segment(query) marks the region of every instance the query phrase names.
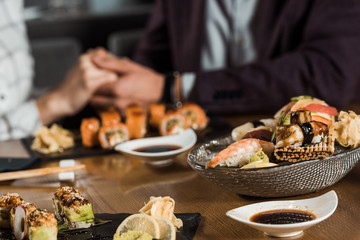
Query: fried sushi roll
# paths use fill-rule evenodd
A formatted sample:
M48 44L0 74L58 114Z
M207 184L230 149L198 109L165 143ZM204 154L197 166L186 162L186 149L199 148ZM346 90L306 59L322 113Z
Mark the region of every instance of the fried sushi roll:
M166 108L164 104L151 104L149 107L149 122L152 127L157 128L158 128L160 124L162 119L165 115Z
M145 135L147 131L147 118L146 113L140 108L136 108L138 109L132 109L131 111L127 111L126 120L126 125L128 129L129 133L129 137L130 139L134 139L143 138Z
M107 126L119 123L121 121L121 117L117 110L114 108L110 108L106 111L100 112L100 116L101 120L103 126Z
M103 149L109 149L122 142L129 140L129 134L128 129L126 125L122 123L117 123L115 124L110 125L106 126L103 126L100 128L98 136L100 144Z
M159 129L160 134L164 136L178 134L182 132L188 128L187 121L185 115L180 112L169 111L162 119L160 124Z
M24 239L33 240L56 240L58 231L57 226L57 221L53 213L50 213L44 210L37 209L28 214L27 214L26 210L23 205L17 206L15 211L14 226L14 234L16 239L20 240Z
M63 187L57 191L54 195L52 199L56 218L60 221L66 224L70 229L75 228L88 228L94 225L94 216L91 202L83 197L77 190L72 187Z
M9 193L2 195L0 199L0 228L10 228L11 226L10 213L11 209L17 205L21 204L23 201L23 200L19 195L18 193Z
M98 145L99 141L98 140L98 133L100 126L99 120L97 118L93 117L92 118L88 118L82 119L81 125L80 128L81 133L82 141L83 146L87 147L91 147L90 148L95 146Z
M208 124L208 119L204 111L199 105L191 103L185 103L185 104L176 111L178 111L185 115L187 123L187 125L195 130L201 130L205 128Z

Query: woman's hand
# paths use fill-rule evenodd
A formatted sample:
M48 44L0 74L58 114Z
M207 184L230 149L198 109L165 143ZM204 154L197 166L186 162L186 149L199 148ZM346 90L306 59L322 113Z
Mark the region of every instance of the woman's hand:
M55 89L37 100L37 105L39 110L40 118L45 126L46 125L63 117L75 114L83 108L88 102L97 89L104 84L114 83L118 76L113 72L106 70L102 70L95 66L91 59L91 58L94 53L93 49L87 53L82 55L79 59L77 64L69 71L64 81Z
M92 56L93 61L98 67L102 69L116 72L119 78L115 81L104 85L99 88L91 99L92 106L101 107L105 107L110 105L114 105L119 109L124 111L128 105L136 104L146 108L150 104L159 101L162 96L164 84L164 75L156 72L151 69L136 63L127 58L118 58L114 56L102 49L98 49Z

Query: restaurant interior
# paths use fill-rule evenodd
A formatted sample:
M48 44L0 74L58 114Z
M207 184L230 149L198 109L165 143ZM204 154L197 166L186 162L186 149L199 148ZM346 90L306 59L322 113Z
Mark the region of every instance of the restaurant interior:
M360 56L360 49L339 51L343 45L336 45L338 38L332 38L331 43L323 42L328 33L316 35L312 27L326 31L329 26L319 27L324 22L306 24L316 18L309 9L319 4L325 9L323 15L337 16L327 4L309 3L304 7L294 1L286 6L285 1L271 1L257 6L263 18L256 18L267 23L264 28L255 28L258 35L262 29L270 39L254 38L260 60L248 68L247 61L241 66L232 65L239 58L230 52L223 62L231 66L223 72L221 67L211 66L216 70L202 73L206 66L202 57L202 70L190 71L195 59L181 60L181 53L175 52L174 63L181 67L170 74L148 68L142 69L132 61L135 50L140 47L160 50L154 59L167 66L162 57L162 45L139 45L147 27L168 16L166 30L177 24L170 13L184 13L180 7L193 5L189 15L205 2L214 8L218 4L224 7L214 15L207 27L209 33L220 27L222 37L232 37L231 31L223 26L231 17L247 22L247 13L237 18L223 12L249 8L253 0L202 0L197 2L169 0L24 0L23 14L31 55L34 61L30 99L52 99L42 97L53 92L67 79L73 66L80 66L80 72L87 76L82 64L89 64L96 69L94 79L109 81L90 93L95 95L101 91L120 95L127 91L135 96L156 91L149 84L141 94L132 93L130 88L116 91L114 82L120 82L127 73L111 63L130 65L145 75L163 79L162 95L156 102L123 106L120 100L104 104L98 109L91 96L74 114L64 114L46 122L46 110L36 114L39 125L33 123L30 116L3 111L2 94L3 80L1 26L0 15L0 239L63 240L107 239L148 240L202 240L235 239L258 240L263 239L360 240L360 114L360 107L356 90L359 81L349 81L359 72L348 70L356 66L355 56ZM197 27L185 24L179 34L172 30L169 38L180 50L206 51L206 47L197 45ZM36 131L27 136L11 137L12 119L22 119L28 125L34 124ZM267 93L277 87L270 82L280 71L285 78L294 77L294 82L276 88L288 93L268 99ZM208 65L218 62L213 55L222 51L221 40L213 32L205 43L219 49L208 52ZM286 20L278 25L270 21L269 4L276 5L278 14ZM232 46L251 48L245 36L228 43ZM163 9L169 7L163 16L150 15L161 5ZM257 80L267 86L252 94L247 90L258 87ZM280 50L285 52L283 61L272 61ZM291 32L286 25L294 27L305 26L302 32ZM287 65L301 64L299 74L291 68L287 71ZM305 51L304 57L294 56L299 49ZM287 38L294 39L298 47L286 42ZM90 62L82 63L83 55L90 56ZM9 137L2 137L1 133L8 127ZM138 87L146 81L134 82L130 86ZM352 44L352 37L338 40ZM289 86L303 88L299 91L288 90ZM327 46L337 49L327 55ZM252 53L246 50L242 58L250 57ZM13 0L0 0L0 12L3 4ZM236 88L238 79L245 90ZM299 14L290 15L297 5ZM189 71L194 76L193 80L186 78ZM329 93L330 89L343 91L335 94ZM190 94L184 90L187 85L192 89ZM360 8L356 2L352 14ZM318 88L325 85L329 88L324 90ZM281 36L272 38L272 32ZM41 109L40 100L35 105ZM84 88L91 88L83 81ZM347 87L338 86L339 81ZM344 36L350 33L343 29ZM198 95L192 99L195 90ZM243 26L234 24L234 28Z

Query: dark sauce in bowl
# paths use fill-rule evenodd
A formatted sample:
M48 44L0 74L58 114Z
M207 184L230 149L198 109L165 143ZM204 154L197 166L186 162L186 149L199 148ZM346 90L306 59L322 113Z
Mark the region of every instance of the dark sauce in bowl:
M177 150L183 147L176 145L154 145L152 146L147 146L134 149L133 150L133 151L145 153L155 153L171 151Z
M307 211L291 209L279 209L277 210L271 210L258 213L252 216L251 215L250 221L258 223L267 224L288 224L304 222L316 219L316 216L312 213Z

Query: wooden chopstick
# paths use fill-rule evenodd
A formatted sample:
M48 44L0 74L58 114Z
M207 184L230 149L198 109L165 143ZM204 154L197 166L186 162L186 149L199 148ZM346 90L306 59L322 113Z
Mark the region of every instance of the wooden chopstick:
M81 169L85 168L85 165L80 165L68 167L52 167L27 170L10 172L0 173L0 181L4 181L17 179L33 177L47 175L59 173L63 172L67 172Z

